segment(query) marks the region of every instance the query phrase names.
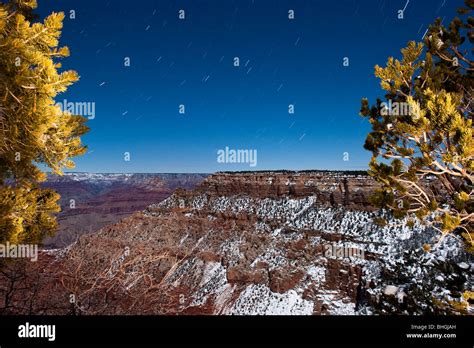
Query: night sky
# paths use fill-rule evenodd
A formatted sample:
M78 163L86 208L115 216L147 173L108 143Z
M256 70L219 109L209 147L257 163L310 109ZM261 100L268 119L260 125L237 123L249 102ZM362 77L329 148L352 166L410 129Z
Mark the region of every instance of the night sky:
M373 73L375 64L384 65L389 56L399 57L401 48L411 40L421 41L428 25L437 17L445 17L445 24L455 15L455 9L463 5L462 0L409 0L360 0L319 1L315 0L205 0L176 1L162 0L111 1L89 0L38 0L41 17L53 11L64 11L66 16L61 44L70 47L72 56L62 61L64 68L76 70L82 78L65 94L58 96L57 102L95 102L95 118L87 121L91 131L83 139L90 152L76 160L77 166L73 171L96 172L208 172L234 170L321 169L361 170L366 168L371 154L362 148L370 124L358 115L362 96L373 100L383 94ZM258 150L258 165L217 163L217 151L224 148ZM403 19L398 19L397 11L406 7ZM240 57L240 67L234 67L234 57ZM178 18L180 9L185 10L185 20ZM185 105L185 114L178 113L180 104ZM294 10L294 19L288 19L288 10ZM294 105L294 114L288 113L290 104ZM345 57L349 58L349 67L343 64ZM125 66L126 57L130 57L130 66ZM75 19L70 18L71 10L75 10Z

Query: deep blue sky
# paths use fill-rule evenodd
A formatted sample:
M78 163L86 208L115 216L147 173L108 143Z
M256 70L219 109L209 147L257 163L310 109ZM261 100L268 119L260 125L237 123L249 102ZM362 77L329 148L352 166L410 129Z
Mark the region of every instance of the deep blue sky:
M89 147L89 153L76 159L76 171L105 172L210 172L226 170L305 169L365 169L371 155L363 147L365 136L369 129L368 122L358 115L361 97L375 98L382 95L378 80L373 76L374 64L384 65L389 55L399 57L399 51L410 39L420 41L428 25L437 17L446 17L446 23L464 2L460 0L410 0L402 20L397 19L397 10L402 9L408 0L344 0L328 1L306 0L145 0L112 0L38 0L41 16L53 11L63 11L67 14L61 43L70 47L72 56L63 61L64 68L77 70L82 79L57 101L96 102L96 118L87 122L92 131L82 139ZM251 169L248 164L221 164L217 162L217 151L226 147L237 149L257 149L258 165ZM186 104L186 115L178 114L178 104ZM178 20L179 9L186 10L186 20ZM295 20L288 20L288 9L295 10ZM295 104L295 115L288 114L288 104ZM233 67L234 56L240 57L240 68ZM131 57L131 67L124 67L124 57ZM343 57L350 58L350 67L343 67ZM124 152L131 153L131 162L124 161ZM68 18L70 9L76 11L76 19ZM344 161L343 152L349 152L349 161Z

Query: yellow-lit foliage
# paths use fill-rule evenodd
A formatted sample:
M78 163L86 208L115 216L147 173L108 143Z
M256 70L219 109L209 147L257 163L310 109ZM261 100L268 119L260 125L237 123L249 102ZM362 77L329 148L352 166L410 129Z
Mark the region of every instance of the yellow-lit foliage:
M69 50L65 47L58 47L65 14L54 12L41 23L34 20L35 16L33 12L37 5L35 0L13 0L6 3L0 3L0 242L8 241L17 243L26 242L40 242L44 236L51 234L55 231L56 225L54 213L60 211L57 202L60 196L50 190L41 188L40 183L45 180L45 175L37 166L41 163L56 173L62 174L62 169L73 166L71 158L85 153L86 148L81 145L80 138L87 130L84 117L65 113L55 104L55 98L60 93L65 92L70 85L79 79L75 71L57 71L60 66L57 60L69 56Z
M456 17L446 29L439 19L429 28L424 43L410 42L407 47L401 50L402 59L389 58L386 67L375 66L375 75L380 79L381 87L386 93L383 99L378 99L375 105L371 106L366 98L362 100L361 115L369 119L372 129L365 142L365 148L373 153L369 173L382 185L372 198L372 202L382 207L392 210L396 218L413 216L439 230L441 236L452 234L463 237L468 250L473 251L474 211L474 156L473 123L474 63L471 59L474 42L472 16L464 21ZM387 105L407 105L408 113L393 113ZM468 0L465 8L459 11L464 15L468 15L474 10L474 1ZM432 215L437 216L434 220L428 217Z

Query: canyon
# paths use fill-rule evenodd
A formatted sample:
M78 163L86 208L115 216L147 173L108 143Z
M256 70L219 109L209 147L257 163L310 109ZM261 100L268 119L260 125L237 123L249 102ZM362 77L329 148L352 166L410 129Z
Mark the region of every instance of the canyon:
M463 290L472 289L473 260L457 238L446 238L429 251L424 250L423 246L436 240L436 232L419 223L408 224L406 220L394 220L389 213L372 207L367 198L378 184L364 172L303 171L302 172L224 172L207 176L198 183L191 179L193 189L176 188L172 194L91 233L83 234L66 247L41 251L38 263L19 264L0 275L0 284L5 284L19 272L25 275L10 293L7 313L62 314L96 315L101 314L237 315L314 315L429 314L451 313L449 309L440 309L439 303L458 303L461 313L471 312L471 306L462 299ZM374 223L374 218L385 217L390 222L384 226Z
M45 240L45 247L50 248L66 247L78 239L82 234L92 233L109 224L113 224L137 211L144 209L149 205L160 201L170 196L176 188L192 189L208 176L207 174L136 174L92 173L67 173L62 176L49 174L44 186L53 189L60 194L61 198L59 202L62 211L58 214L59 230L55 236Z

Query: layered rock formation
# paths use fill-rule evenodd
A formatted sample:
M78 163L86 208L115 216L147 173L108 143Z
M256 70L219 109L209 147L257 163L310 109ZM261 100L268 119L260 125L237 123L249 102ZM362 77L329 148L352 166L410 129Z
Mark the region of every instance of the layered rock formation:
M237 194L263 198L275 198L287 196L294 198L300 198L314 195L318 197L318 203L323 204L338 205L356 209L373 209L368 202L367 198L371 191L376 187L376 183L364 172L309 171L305 172L297 172L283 171L281 172L251 172L229 173L218 173L212 176L197 189L201 192L221 196L231 196Z
M102 174L80 173L67 173L63 176L49 175L47 182L43 185L57 191L60 195L61 212L58 216L59 230L54 238L48 238L45 242L45 246L49 248L65 247L75 241L80 235L92 233L107 225L115 223L133 213L144 209L149 205L163 200L171 195L176 188L194 189L208 174Z
M404 221L397 221L380 228L371 221L380 214L390 219L388 215L370 207L367 198L375 184L370 178L360 173L316 172L267 172L262 173L219 173L207 178L194 190L178 190L170 197L94 234L82 236L76 243L63 250L48 252L43 273L50 275L35 282L51 288L47 279L53 279L54 284L62 284L57 303L45 305L46 297L35 300L34 312L48 313L115 314L329 314L372 314L378 306L385 313L421 313L434 312L430 306L420 306L420 298L413 297L419 291L427 298L435 294L454 300L455 294L442 282L435 279L435 271L442 259L450 261L449 282L463 289L471 282L464 274L472 274L472 260L455 240L445 239L433 252L422 254L422 246L435 234L419 224L409 228ZM405 265L407 251L415 251L418 256ZM72 295L75 300L73 304L68 301ZM38 296L38 292L31 292L31 296Z

